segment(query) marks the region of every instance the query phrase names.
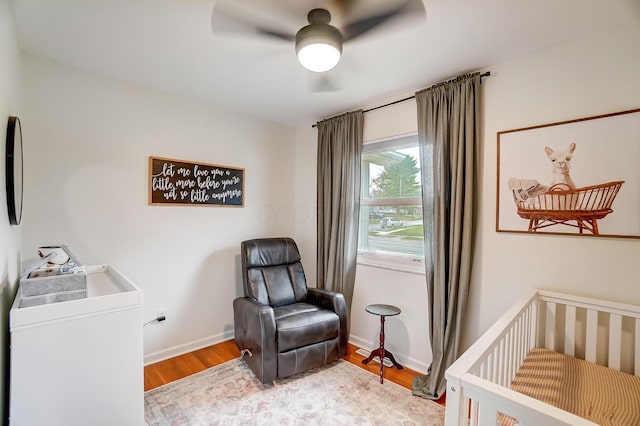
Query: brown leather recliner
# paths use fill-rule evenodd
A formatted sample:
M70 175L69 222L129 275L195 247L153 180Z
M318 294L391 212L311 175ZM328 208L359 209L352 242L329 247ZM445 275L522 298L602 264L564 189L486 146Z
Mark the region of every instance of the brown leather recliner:
M290 238L264 238L241 242L241 256L245 297L236 298L233 303L235 340L240 350L247 350L252 354L244 359L261 382L266 383L320 366L346 355L349 330L347 308L343 295L329 290L308 288L296 243Z

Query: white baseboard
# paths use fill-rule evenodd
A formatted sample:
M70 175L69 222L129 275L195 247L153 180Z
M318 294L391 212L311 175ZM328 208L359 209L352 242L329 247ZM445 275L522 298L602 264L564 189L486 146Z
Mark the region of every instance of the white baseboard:
M204 338L158 351L144 355L144 366L148 365L187 353L230 340L234 338L234 334L233 330L228 331Z
M423 361L418 360L407 356L403 353L394 351L394 358L403 366L424 374L428 371L429 365ZM369 352L379 347L379 342L372 342L351 334L348 342Z
M232 329L230 331L218 334L151 353L144 356L144 364L145 366L187 353L230 340L234 338L234 333ZM393 353L397 361L404 366L421 373L426 374L429 366L426 363L407 356L400 352ZM372 342L351 334L348 342L369 352L379 347L377 342Z

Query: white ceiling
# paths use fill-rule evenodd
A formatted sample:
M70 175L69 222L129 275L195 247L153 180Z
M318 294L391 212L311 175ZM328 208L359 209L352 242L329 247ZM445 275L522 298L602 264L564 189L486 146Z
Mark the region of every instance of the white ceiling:
M309 124L323 118L432 84L463 73L476 70L577 38L585 34L640 19L640 0L424 0L428 18L415 22L393 22L345 44L341 63L326 76L339 90L327 92L313 92L318 75L303 69L296 60L293 43L255 37L213 37L211 19L215 0L12 0L20 46L24 51L53 59L105 75L153 87L227 108L291 125ZM258 15L292 31L306 24L306 10L327 4L327 0L242 0ZM360 6L365 9L376 3L372 0L360 0Z

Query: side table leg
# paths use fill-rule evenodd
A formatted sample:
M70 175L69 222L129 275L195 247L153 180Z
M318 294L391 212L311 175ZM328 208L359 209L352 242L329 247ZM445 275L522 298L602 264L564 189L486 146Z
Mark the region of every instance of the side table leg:
M379 341L379 348L371 351L368 357L361 362L364 364L368 364L374 357L378 356L380 363L380 383L383 384L384 380L384 359L387 358L391 361L394 366L399 370L403 369L403 366L398 363L391 352L385 350L385 334L384 330L385 316L381 315L380 317L381 323Z
M388 358L396 368L396 369L400 370L403 369L403 366L398 363L391 352L385 350L384 357Z
M385 338L384 329L385 316L381 314L380 318L381 318L380 341L379 353L380 353L379 359L380 361L380 383L383 384L384 374L384 354L385 356L384 342Z
M376 350L371 351L368 357L361 362L364 364L368 364L373 358L377 356L380 357L380 349L378 348L374 349Z

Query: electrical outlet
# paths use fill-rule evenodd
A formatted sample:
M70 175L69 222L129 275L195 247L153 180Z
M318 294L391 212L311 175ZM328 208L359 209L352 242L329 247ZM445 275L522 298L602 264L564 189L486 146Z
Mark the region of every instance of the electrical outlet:
M157 312L156 320L159 322L165 321L166 319L166 308L159 308L157 311Z

